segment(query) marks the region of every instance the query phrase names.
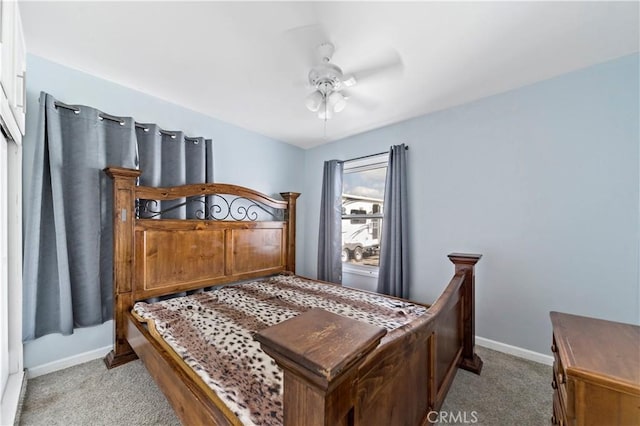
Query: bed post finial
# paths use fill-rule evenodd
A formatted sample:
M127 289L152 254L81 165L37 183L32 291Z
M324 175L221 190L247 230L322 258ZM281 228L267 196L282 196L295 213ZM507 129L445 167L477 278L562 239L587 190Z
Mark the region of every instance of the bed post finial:
M136 180L140 175L141 171L116 167L108 167L104 170L113 180L113 197L114 201L113 222L114 247L113 254L113 284L114 304L113 308L115 335L114 348L104 359L107 368L112 368L138 358L127 341L125 335L126 319L125 315L132 306L132 294L134 235L135 201L135 190Z
M480 374L483 365L483 361L475 352L475 266L482 256L478 254L452 253L447 256L455 266L455 273L465 273L464 283L463 281L464 309L463 323L464 325L464 335L462 359L460 367L464 369L475 373Z
M287 249L286 270L295 273L296 257L295 249L296 245L296 201L300 194L295 192L284 192L279 195L287 202L288 206L285 217L287 224Z

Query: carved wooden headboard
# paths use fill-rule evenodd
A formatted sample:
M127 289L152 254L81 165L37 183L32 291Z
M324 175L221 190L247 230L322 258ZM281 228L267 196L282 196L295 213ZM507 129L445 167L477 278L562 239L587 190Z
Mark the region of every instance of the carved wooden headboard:
M291 192L280 194L284 200L277 200L250 189L228 184L196 184L167 188L155 188L135 185L141 171L108 166L104 171L113 179L114 271L114 314L116 333L116 353L119 339L124 342L125 316L131 309L135 301L163 295L269 275L285 271L295 272L296 201L300 194ZM167 219L180 209L189 212L195 219Z

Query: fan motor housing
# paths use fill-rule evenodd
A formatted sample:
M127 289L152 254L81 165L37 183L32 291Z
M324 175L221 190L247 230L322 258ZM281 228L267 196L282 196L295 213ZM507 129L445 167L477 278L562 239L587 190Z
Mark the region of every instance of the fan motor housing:
M312 68L309 73L309 83L320 91L322 86L330 85L333 91L342 89L342 80L343 74L341 69L336 65L329 63L324 63Z

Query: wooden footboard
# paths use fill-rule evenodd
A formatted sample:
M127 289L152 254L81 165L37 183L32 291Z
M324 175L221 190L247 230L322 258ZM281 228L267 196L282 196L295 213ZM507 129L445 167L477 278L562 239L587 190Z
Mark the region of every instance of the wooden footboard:
M328 327L337 321L327 312L320 314L314 310L302 314L294 319L269 328L258 334L263 350L273 357L285 373L284 401L285 425L416 425L430 423L430 412L439 410L454 378L458 366L479 374L483 363L474 351L474 336L467 333L474 328L474 265L480 259L479 255L453 254L448 256L456 266L456 273L442 294L423 317L405 326L406 332L399 338L391 340L374 349L370 343L379 339L385 330L368 327L352 319L339 319L340 326ZM323 355L322 348L329 357Z

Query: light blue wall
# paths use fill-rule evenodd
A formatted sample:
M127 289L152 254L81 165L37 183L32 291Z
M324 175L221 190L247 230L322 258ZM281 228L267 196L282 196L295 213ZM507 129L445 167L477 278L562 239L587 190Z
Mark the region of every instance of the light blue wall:
M301 272L315 277L322 164L326 159L346 159L387 150L390 145L404 142L409 145L410 266L411 298L431 303L448 282L453 270L445 255L453 251L476 252L485 255L478 266L476 294L477 335L542 353L549 353L550 333L549 311L556 310L626 322L640 323L639 242L639 58L636 54L478 101L420 117L306 151L305 203L307 215L304 237L306 259Z
M333 158L345 159L387 150L389 145L404 142L410 146L409 155L412 298L429 303L440 293L453 271L444 255L455 250L484 253L477 275L477 332L480 336L547 354L550 337L549 310L558 310L628 322L640 323L640 283L639 114L638 55L633 55L513 91L369 132L306 151L256 134L147 95L30 55L28 59L28 113L25 150L32 146L38 94L43 89L65 102L88 104L115 115L130 115L141 121L155 122L167 129L181 129L192 135L200 135L214 139L216 160L216 180L253 187L269 194L285 191L301 191L298 233L298 271L315 277L322 161ZM112 327L109 323L68 336L50 335L25 345L25 364L27 368L111 345Z
M132 116L139 122L153 122L168 130L182 130L191 136L203 136L214 140L215 178L217 182L226 182L250 187L271 195L287 191L301 192L305 150L234 126L224 122L99 78L68 68L33 55L27 55L28 78L27 83L27 127L24 143L25 151L33 149L38 115L38 98L40 91L46 91L65 103L88 105L117 116ZM50 335L25 344L25 367L29 368L107 346L112 344L112 325L110 321L105 325L84 330L71 336ZM299 230L304 229L304 206L300 205ZM29 166L25 164L23 173L26 181L30 180ZM304 245L300 245L297 251L297 258L302 260Z

